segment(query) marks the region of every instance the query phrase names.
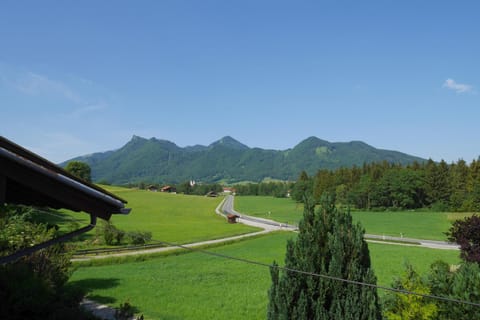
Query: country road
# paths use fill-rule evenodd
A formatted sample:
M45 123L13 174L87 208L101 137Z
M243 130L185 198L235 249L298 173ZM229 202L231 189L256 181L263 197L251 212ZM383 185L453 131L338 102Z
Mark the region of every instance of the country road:
M299 229L296 226L285 224L272 220L249 216L238 212L234 210L234 196L230 195L223 201L222 212L225 214L234 214L239 217L238 222L267 229L295 231ZM393 244L406 245L413 245L436 249L457 250L459 249L459 245L452 243L441 241L421 239L388 236L382 235L365 234L364 238L373 242L389 242Z
M244 224L258 227L263 228L266 230L281 230L294 231L299 228L296 226L290 225L272 220L255 217L249 216L238 212L234 210L234 196L230 195L225 198L223 202L222 210L221 212L226 215L227 214L233 214L239 217L238 218L237 221Z

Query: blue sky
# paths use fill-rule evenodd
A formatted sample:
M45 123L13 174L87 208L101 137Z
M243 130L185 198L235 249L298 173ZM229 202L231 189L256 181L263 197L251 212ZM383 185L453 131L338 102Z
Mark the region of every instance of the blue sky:
M226 1L167 0L163 1L2 1L0 9L0 134L57 163L79 155L119 148L134 135L171 140L180 146L210 143L228 134L250 147L287 150L311 135L333 142L361 140L375 147L399 151L436 160L457 161L460 157L468 162L480 156L480 18L480 1L248 1Z

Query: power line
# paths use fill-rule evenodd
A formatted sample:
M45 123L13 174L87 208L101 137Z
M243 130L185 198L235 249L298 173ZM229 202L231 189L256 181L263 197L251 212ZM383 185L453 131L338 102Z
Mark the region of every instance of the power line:
M418 296L420 297L443 301L463 304L480 307L480 303L476 303L468 301L446 297L419 293L407 290L388 287L375 284L352 280L342 278L328 275L294 269L282 266L274 265L242 258L235 257L191 247L159 240L152 240L154 241L169 246L176 247L188 250L222 258L237 261L244 263L266 267L272 268L276 268L279 270L292 272L331 280L338 281L350 284L370 287L401 294Z

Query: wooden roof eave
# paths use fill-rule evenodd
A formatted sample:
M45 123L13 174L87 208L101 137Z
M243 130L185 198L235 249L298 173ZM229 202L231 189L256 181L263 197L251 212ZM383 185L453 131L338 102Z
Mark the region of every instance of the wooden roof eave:
M76 211L82 211L90 214L90 223L86 226L66 234L31 247L25 248L5 257L0 257L0 264L7 263L56 243L66 241L95 228L97 216L108 221L112 214L128 214L131 210L125 207L126 201L99 187L75 177L63 169L27 150L0 136L0 205L7 203L56 208L64 208Z
M125 207L123 202L77 181L58 173L38 165L30 160L20 157L7 150L0 148L0 176L3 176L4 190L4 202L41 206L46 206L54 208L66 208L75 211L82 211L93 214L103 219L108 220L112 213L128 214L130 210Z
M0 148L7 150L20 157L28 160L46 169L60 174L72 180L76 181L81 184L85 185L104 194L123 202L123 203L127 203L127 201L104 189L92 183L83 180L77 177L61 168L57 165L42 157L30 151L7 139L0 135Z

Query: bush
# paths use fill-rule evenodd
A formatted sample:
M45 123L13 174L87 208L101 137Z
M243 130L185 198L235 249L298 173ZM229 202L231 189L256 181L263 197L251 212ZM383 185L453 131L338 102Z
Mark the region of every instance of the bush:
M115 318L118 320L126 320L131 318L134 314L134 309L132 305L127 301L125 303L121 304L120 305L119 310L118 308L115 312Z
M88 319L80 312L79 305L84 293L77 290L67 289L66 284L70 274L70 255L66 250L66 244L57 244L21 258L14 262L6 264L0 266L0 319L67 319L71 320L82 319ZM22 249L48 240L54 237L56 232L55 228L50 228L45 224L34 223L28 220L32 218L31 213L35 211L26 207L3 208L0 214L0 256L10 254Z
M437 306L434 301L417 295L401 294L394 292L388 292L384 300L384 315L390 320L438 319L437 316ZM393 288L402 290L411 291L427 295L431 293L428 282L417 273L411 264L407 263L406 262L405 271L402 277L396 279L392 286Z
M115 227L112 222L108 221L104 222L101 230L103 234L103 237L107 245L117 245L121 244L122 241L125 236L125 232Z
M115 319L118 320L127 320L133 318L136 308L131 305L127 300L125 303L119 305L121 306L115 312ZM139 316L134 318L136 320L144 320L143 314Z
M436 261L430 267L430 271L426 277L422 277L415 271L411 265L407 264L406 269L402 277L397 279L393 285L394 288L417 292L423 294L428 294L473 302L479 301L480 295L480 266L476 263L471 263L467 262L454 269L447 263L442 261ZM478 319L478 307L473 305L458 303L447 302L449 301L426 299L423 297L390 292L386 294L384 301L384 308L385 314L389 320L398 319L434 319L443 320L450 319L463 320Z
M452 225L449 230L446 234L449 241L454 242L460 245L461 255L460 255L463 260L470 262L476 262L480 264L480 216L474 214L473 216L467 217L462 220L456 220Z
M129 244L130 243L134 245L141 245L145 244L151 240L152 236L151 232L145 231L134 231L132 232L128 232L126 235L129 240Z

